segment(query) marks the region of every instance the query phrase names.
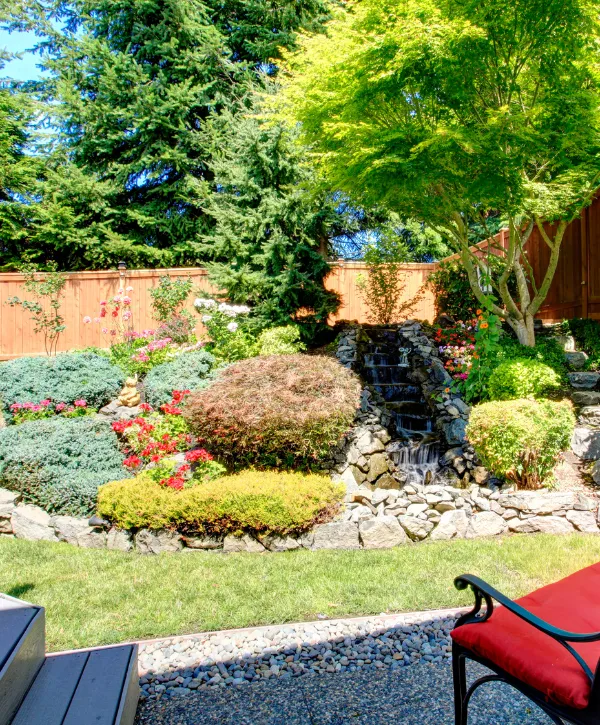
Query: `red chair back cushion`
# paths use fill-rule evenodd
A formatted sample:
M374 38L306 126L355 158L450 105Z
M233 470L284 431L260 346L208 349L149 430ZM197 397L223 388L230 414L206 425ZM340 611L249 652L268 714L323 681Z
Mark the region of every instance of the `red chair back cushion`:
M483 623L463 625L453 630L452 637L455 642L479 656L489 660L522 682L538 690L555 703L581 709L588 707L591 690L590 681L576 660L561 644L524 621L503 607L496 607L490 619ZM576 633L600 632L600 562L582 570L560 581L542 588L516 601L527 610L553 626ZM594 674L600 656L600 641L573 645Z

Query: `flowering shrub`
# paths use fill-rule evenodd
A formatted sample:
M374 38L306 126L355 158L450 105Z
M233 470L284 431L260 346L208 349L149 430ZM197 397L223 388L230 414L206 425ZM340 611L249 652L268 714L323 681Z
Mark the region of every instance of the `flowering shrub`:
M475 348L475 333L477 320L469 322L458 322L456 326L446 329L438 328L435 333L435 339L440 354L444 362L444 367L455 380L466 380L471 366L472 358Z
M215 382L205 389L191 394L184 412L192 432L220 459L236 467L254 464L265 466L298 466L309 468L319 461L350 427L358 407L361 386L357 377L332 358L297 354L253 358L236 363L224 369Z
M210 380L210 374L215 364L215 359L211 354L201 349L195 351L192 346L191 351L176 355L172 360L156 366L147 375L144 383L146 399L149 404L157 408L161 405L170 401L173 389L184 388L192 391L197 390L207 385Z
M208 348L218 361L233 362L257 355L259 351L257 340L251 331L248 319L250 308L243 305L230 305L224 302L219 303L212 299L197 298L193 303L210 336L210 342Z
M95 511L97 492L100 485L124 476L127 470L122 466L123 456L119 449L117 437L108 423L94 416L66 420L63 416L54 416L45 420L38 420L0 429L0 487L20 492L25 502L36 504L51 513L79 516L88 516Z
M172 459L163 459L153 468L149 469L148 474L152 479L160 484L177 490L181 490L218 477L226 473L225 467L215 461L213 456L204 449L194 449L186 452L184 456L185 462L179 465Z
M170 338L175 343L183 345L195 342L194 323L189 313L185 314L180 314L174 315L157 327L155 335L156 339Z
M74 401L73 405L68 405L64 402L54 403L50 399L45 399L36 404L30 402L20 403L14 403L10 405L10 410L15 424L21 424L28 421L36 420L40 420L51 417L54 415L60 415L67 418L81 417L87 415L94 415L97 411L93 408L89 408L85 399L79 399Z
M484 465L495 474L515 483L522 488L537 488L548 479L561 453L569 447L575 423L572 404L568 401L555 402L543 400L524 399L484 403L473 407L466 433L468 438Z
M91 353L64 353L52 358L40 357L23 357L0 364L0 400L9 422L13 416L10 407L13 403L28 403L39 404L43 401L49 400L54 404L73 406L76 400L85 400L88 408L100 408L115 398L121 389L124 381L123 373L105 357Z
M123 342L127 341L129 335L133 330L133 314L131 308L132 299L130 295L135 289L130 286L119 289L116 295L106 300L100 301L98 315L93 318L93 322L101 327L102 334L109 336L111 345L117 342ZM92 316L87 315L83 317L83 324L92 324Z
M112 425L113 430L121 436L124 441L128 455L122 464L133 471L139 470L150 463L156 464L166 457L171 456L175 453L186 450L191 446L192 438L188 431L186 422L182 415L181 405L189 391L173 391L172 402L160 406L160 412L154 411L150 404L141 404L142 412L140 416L133 419L116 421Z
M156 530L176 527L187 534L222 535L229 533L248 532L260 535L286 535L304 532L316 524L331 520L339 510L344 493L343 486L333 483L329 476L249 470L235 475L223 477L181 490L159 484L146 472L135 478L108 483L99 490L98 513L121 528L130 529L148 528Z

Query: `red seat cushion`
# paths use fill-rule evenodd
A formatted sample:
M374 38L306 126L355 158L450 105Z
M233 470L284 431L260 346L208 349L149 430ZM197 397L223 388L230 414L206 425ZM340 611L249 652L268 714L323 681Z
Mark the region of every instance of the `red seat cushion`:
M524 621L503 607L496 607L490 619L483 623L463 625L453 630L452 637L455 642L479 656L489 660L522 682L536 689L558 704L584 710L589 704L591 686L587 676L574 658L561 644ZM582 570L560 581L542 588L516 601L527 610L553 626L576 633L600 632L600 562ZM600 657L600 642L572 645L594 673Z

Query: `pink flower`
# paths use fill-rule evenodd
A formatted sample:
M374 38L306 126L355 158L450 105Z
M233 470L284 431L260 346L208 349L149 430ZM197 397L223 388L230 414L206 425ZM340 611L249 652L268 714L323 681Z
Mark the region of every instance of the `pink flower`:
M121 288L118 291L119 296L124 294L124 290L125 289Z
M59 412L63 411L67 406L65 406L67 405L63 402L56 404L55 409L58 413Z
M134 290L135 289L131 286L127 286L126 288L126 292L130 292Z
M129 305L131 302L131 298L128 296L124 296L122 299L123 306L124 305Z
M13 403L12 405L11 403L10 409L11 411L20 410L23 408L22 404L18 403Z
M132 315L131 311L125 311L122 316L124 320L129 320L132 316Z
M89 324L92 322L92 318L89 316L84 316L83 319L83 323L85 324Z
M106 328L102 328L101 332L103 333L101 334L108 334L108 329Z
M40 405L43 406L47 407L48 406L51 404L51 400L50 399L46 399L41 401L40 400Z
M85 408L87 407L87 403L85 399L79 399L74 401L74 406L77 407L81 408Z
M107 305L107 301L101 301L100 304L100 306L105 306Z
M117 304L121 302L121 296L118 295L113 298L113 300L116 304L117 302Z
M93 321L95 322L93 323L99 323L100 321L100 317L95 317Z

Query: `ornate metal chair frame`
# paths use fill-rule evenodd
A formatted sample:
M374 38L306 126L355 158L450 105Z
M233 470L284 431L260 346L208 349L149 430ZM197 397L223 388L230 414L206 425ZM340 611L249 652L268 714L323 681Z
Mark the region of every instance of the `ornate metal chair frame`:
M600 641L600 632L583 634L571 632L554 627L517 604L476 576L462 575L453 581L457 589L464 590L470 587L475 595L475 604L473 609L459 618L455 627L465 624L476 624L484 622L490 618L494 610L494 600L531 625L558 642L574 657L585 673L591 683L591 695L588 707L582 710L559 705L552 702L541 692L523 683L490 661L453 642L452 650L455 714L455 725L467 725L469 703L475 691L483 684L494 681L504 682L515 688L541 708L556 725L564 725L569 722L575 725L600 725L600 659L594 673L570 643L580 643ZM480 678L467 687L466 664L467 658L483 665L494 673ZM483 601L486 606L482 612Z

